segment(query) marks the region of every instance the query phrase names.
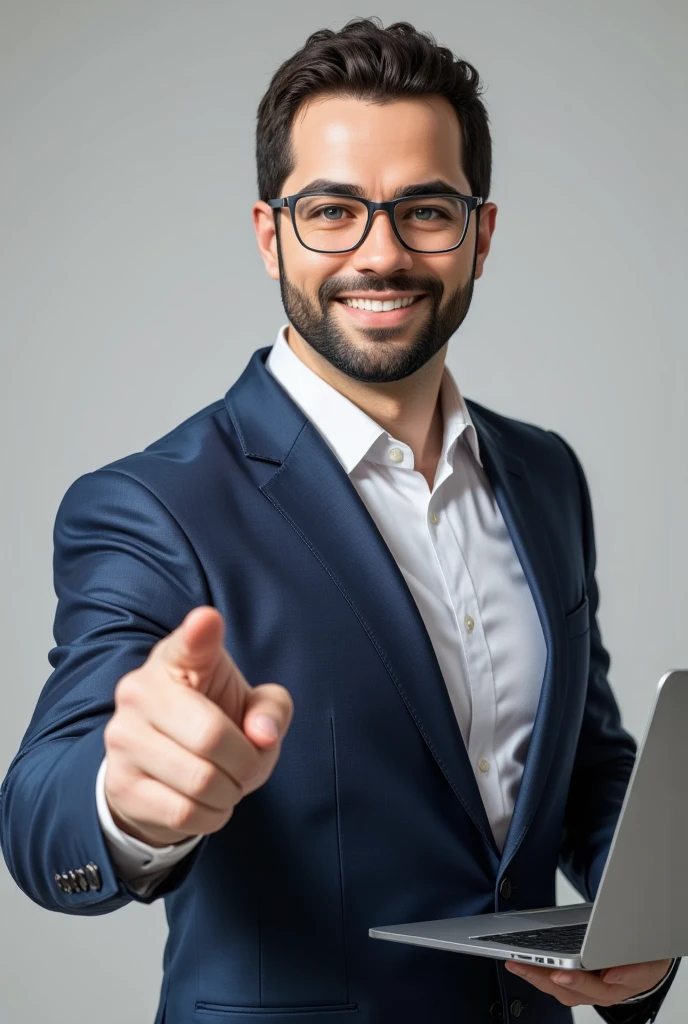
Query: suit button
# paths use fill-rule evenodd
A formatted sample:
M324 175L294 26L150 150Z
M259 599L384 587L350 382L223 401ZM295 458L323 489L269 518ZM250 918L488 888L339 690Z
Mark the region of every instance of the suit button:
M503 899L507 900L511 898L512 892L512 883L508 878L504 878L500 886L499 892Z
M85 867L86 873L88 877L91 890L99 890L102 886L102 879L97 865L90 861Z
M55 873L54 878L57 884L58 888L62 891L67 891L64 885L61 873Z
M491 1017L496 1020L503 1020L503 1008L501 1002L497 1001L490 1006L489 1012Z
M518 1017L521 1015L523 1007L520 1000L514 1000L510 1006L510 1011L514 1017Z
M61 877L63 883L62 887L64 892L71 894L73 890L71 881L67 873L62 873Z
M88 891L89 887L89 884L87 879L83 868L80 867L75 870L75 873L79 887L83 891Z

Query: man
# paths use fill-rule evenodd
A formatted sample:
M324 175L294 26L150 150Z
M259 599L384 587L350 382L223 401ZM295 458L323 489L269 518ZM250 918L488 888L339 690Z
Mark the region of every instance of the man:
M219 1020L322 1024L349 1019L371 1024L528 1019L539 1024L571 1022L571 1005L594 1004L605 1021L652 1021L678 968L665 961L591 973L528 968L519 976L499 961L369 939L371 925L551 905L558 864L587 900L596 892L636 754L605 676L610 662L598 631L593 522L585 477L575 454L559 436L464 400L445 364L448 341L464 320L490 248L498 207L489 202L491 141L476 71L403 21L386 29L358 18L340 32L318 31L278 70L258 111L259 200L253 210L259 249L269 275L279 281L288 322L272 347L258 349L228 394L145 449L77 479L61 502L55 526L56 645L49 656L54 669L2 786L1 845L13 878L38 905L70 914L99 914L164 897L170 930L156 1024Z

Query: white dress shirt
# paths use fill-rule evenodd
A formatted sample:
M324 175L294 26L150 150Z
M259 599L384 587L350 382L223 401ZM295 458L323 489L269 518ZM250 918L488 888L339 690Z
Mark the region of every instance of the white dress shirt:
M546 644L536 608L512 542L482 465L476 431L450 369L445 366L440 392L443 421L443 446L432 489L414 466L414 454L408 445L390 435L362 410L306 366L287 343L287 323L281 327L265 365L324 438L358 492L402 572L428 631L466 747L497 845L502 850L518 793L544 675ZM105 758L101 764L96 786L98 814L115 867L121 878L142 894L147 894L202 837L157 849L128 836L114 825L104 795Z

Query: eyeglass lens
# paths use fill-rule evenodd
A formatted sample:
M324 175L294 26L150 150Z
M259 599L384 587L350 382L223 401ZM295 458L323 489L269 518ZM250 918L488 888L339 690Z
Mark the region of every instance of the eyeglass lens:
M356 199L318 195L299 198L295 205L295 217L298 234L305 245L323 252L337 252L357 246L364 234L368 213L366 205ZM463 200L452 197L430 197L426 199L411 198L397 205L394 210L396 226L404 242L414 249L426 252L434 252L451 248L458 245L464 233L469 210Z

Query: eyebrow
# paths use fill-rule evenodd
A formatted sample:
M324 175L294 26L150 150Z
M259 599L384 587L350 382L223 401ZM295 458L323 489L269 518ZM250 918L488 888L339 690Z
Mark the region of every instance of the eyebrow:
M395 189L392 198L423 196L445 193L459 196L466 195L443 179L438 178L428 181L400 186ZM365 189L354 183L334 181L326 178L316 178L303 187L297 194L308 192L316 192L326 194L342 194L360 198L366 198Z

